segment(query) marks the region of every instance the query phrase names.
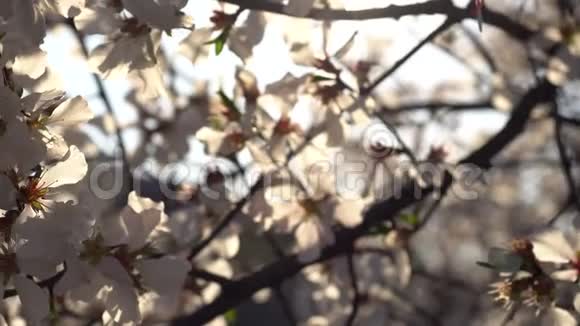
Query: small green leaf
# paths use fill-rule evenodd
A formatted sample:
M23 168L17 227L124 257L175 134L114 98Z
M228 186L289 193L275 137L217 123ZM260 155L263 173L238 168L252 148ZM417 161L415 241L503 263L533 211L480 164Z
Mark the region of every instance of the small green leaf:
M224 37L220 37L216 40L215 45L215 51L216 55L219 55L223 50L225 43L226 39Z
M372 227L369 231L369 235L384 235L388 233L391 229L391 228L385 225L377 225L379 226Z
M215 48L215 52L217 56L218 55L222 52L232 27L230 24L229 26L225 27L221 33L216 38L205 43L206 44L214 44Z
M224 315L224 317L228 325L233 325L236 323L237 317L237 313L235 309L229 309Z
M219 96L222 103L232 114L235 121L239 120L241 116L241 112L240 111L235 104L232 99L231 99L221 90L218 91L218 96Z
M219 117L215 116L216 115L212 115L208 117L208 121L209 125L212 129L223 131L225 128L222 124Z
M401 214L399 218L404 222L408 224L413 227L418 225L419 223L419 219L417 215L415 214Z
M330 77L319 75L312 75L312 77L311 77L313 82L331 81L335 80L334 77Z

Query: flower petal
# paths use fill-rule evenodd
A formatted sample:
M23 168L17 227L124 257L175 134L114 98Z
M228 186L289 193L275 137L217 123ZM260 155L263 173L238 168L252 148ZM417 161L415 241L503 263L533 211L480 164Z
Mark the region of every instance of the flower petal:
M93 118L93 113L90 109L86 100L80 96L75 97L67 100L61 104L53 111L51 115L48 123L52 126L58 125L63 126L70 126L79 124L87 122Z
M570 243L566 239L563 233L556 229L549 229L533 237L532 242L534 246L533 250L538 260L543 261L559 263L565 263L575 258L575 252Z
M53 165L48 167L42 176L42 181L47 186L52 188L64 185L77 183L86 175L88 166L83 153L75 146L70 146L69 151L63 160Z
M22 303L22 313L26 320L32 325L39 324L48 317L50 313L49 304L49 297L48 293L31 280L19 274L14 276L14 284Z
M547 316L550 321L546 325L567 326L577 326L578 323L573 315L568 311L561 308L556 307L552 309L551 308Z

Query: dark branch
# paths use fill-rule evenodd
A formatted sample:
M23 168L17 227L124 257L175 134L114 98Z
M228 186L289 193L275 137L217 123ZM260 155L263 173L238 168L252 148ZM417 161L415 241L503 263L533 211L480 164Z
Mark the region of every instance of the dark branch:
M457 21L465 19L473 19L471 12L471 7L465 8L454 7L451 2L447 0L435 0L425 2L407 5L390 5L385 7L351 11L322 8L313 8L305 18L328 21L337 20L360 20L381 19L385 18L398 19L404 16L413 15L428 15L441 14L446 15L453 20ZM503 14L484 8L483 13L486 23L500 28L515 38L524 41L530 39L536 32L522 25ZM270 12L291 16L287 11L285 5L268 1L240 0L225 0L223 1L240 6L246 9Z
M485 101L470 103L457 103L436 101L432 102L414 103L409 103L400 105L396 107L390 107L384 106L381 112L385 115L394 115L403 113L407 113L420 110L424 110L429 111L433 113L440 111L457 111L480 110L486 110L491 109L492 105L490 101L487 100Z
M354 264L354 258L352 254L347 256L347 264L352 290L353 288L353 296L351 308L351 312L346 322L346 326L350 326L354 325L354 322L358 313L360 301L361 301L361 296L359 291L358 282L358 278Z
M189 273L192 277L219 284L219 285L226 286L232 282L231 280L222 276L203 270L194 268Z
M131 191L134 183L130 163L129 164L128 152L123 140L121 130L117 121L115 113L111 102L100 77L94 72L92 76L98 91L98 94L113 122L119 150L120 151L119 155L123 164L123 172L124 182L123 186L127 193ZM84 35L76 28L73 18L66 21L74 34L80 47L85 59L89 59L89 52L84 39ZM120 194L118 197L122 203L126 203L126 194Z
M554 122L555 130L554 134L555 140L558 150L561 166L562 172L565 178L568 185L569 195L572 202L576 207L576 208L580 213L580 199L575 181L572 172L572 164L567 152L566 146L564 143L562 130L563 122L560 118L559 111L559 107L557 101L554 101L553 104L554 105L553 109L555 113L554 116Z

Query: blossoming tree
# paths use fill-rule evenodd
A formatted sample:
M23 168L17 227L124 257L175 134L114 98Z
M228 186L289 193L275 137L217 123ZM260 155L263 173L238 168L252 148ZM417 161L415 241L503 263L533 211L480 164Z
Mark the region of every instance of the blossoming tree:
M579 239L578 132L577 87L580 7L577 1L465 1L225 0L4 0L0 4L0 296L4 298L0 323L8 325L79 325L94 321L108 325L174 324L179 325L287 324L292 325L452 325L544 322L551 325L576 325L580 303L578 284L580 269ZM90 77L97 94L68 92L75 80L61 80L77 61ZM64 60L49 40L75 41Z

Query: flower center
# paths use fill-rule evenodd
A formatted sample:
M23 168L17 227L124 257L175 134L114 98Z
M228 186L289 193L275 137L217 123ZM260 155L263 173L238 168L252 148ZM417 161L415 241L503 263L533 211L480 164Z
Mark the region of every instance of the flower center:
M27 118L26 123L30 128L39 130L44 129L46 129L46 124L48 121L49 117L41 114L37 117L33 119L34 118Z
M580 275L580 250L575 252L575 259L570 261L570 266L571 264L572 268L576 270L578 275Z
M308 199L303 199L298 201L298 203L305 213L305 218L307 218L320 215L319 214L319 212L317 204L313 199L307 198Z
M81 243L83 244L83 249L80 255L80 258L89 262L90 264L95 265L105 256L111 251L104 245L104 238L99 234L93 238L85 240Z
M244 144L246 139L243 133L239 131L235 131L228 134L227 133L226 140L229 142L235 146L233 147L239 148L243 147Z
M138 36L139 35L148 33L151 29L146 25L141 23L135 18L129 18L123 22L123 26L121 26L121 32L126 33L134 37Z
M298 126L296 124L292 123L289 117L285 116L283 116L277 123L273 131L277 134L286 135L294 132L298 130Z
M47 183L42 182L40 177L29 177L25 185L20 188L21 197L25 203L30 205L36 212L45 210L46 206L43 202L48 194L50 185L45 184Z

